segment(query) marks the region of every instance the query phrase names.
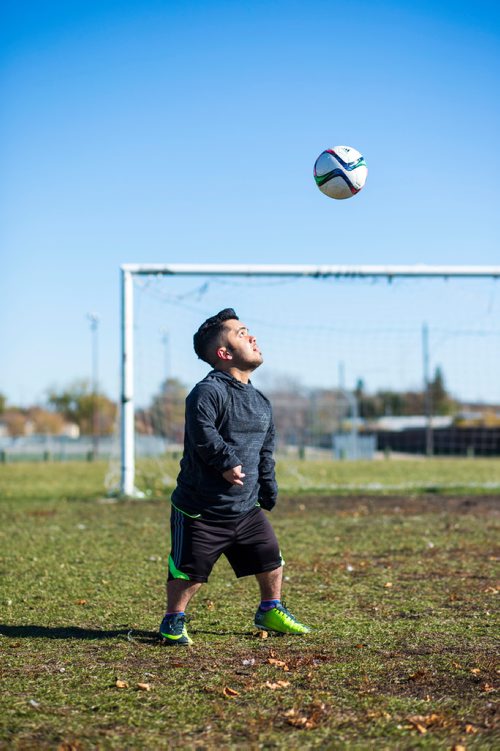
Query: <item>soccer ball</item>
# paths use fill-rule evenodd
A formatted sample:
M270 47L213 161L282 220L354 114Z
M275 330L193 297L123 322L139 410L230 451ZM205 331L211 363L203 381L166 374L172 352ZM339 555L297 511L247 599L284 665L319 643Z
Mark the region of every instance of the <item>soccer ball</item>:
M356 149L346 146L337 146L332 149L328 149L322 152L317 159L314 166L314 178L320 191L332 199L344 199L349 198L359 192L364 186L368 171L364 158Z

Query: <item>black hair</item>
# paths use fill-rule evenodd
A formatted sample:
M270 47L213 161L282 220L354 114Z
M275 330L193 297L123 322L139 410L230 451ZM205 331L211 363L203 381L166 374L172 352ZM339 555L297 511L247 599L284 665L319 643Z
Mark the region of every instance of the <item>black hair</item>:
M239 320L239 319L233 308L225 308L215 315L209 318L202 324L194 335L193 339L194 349L199 358L204 361L213 366L216 361L215 355L211 350L216 343L224 328L224 322L228 320Z

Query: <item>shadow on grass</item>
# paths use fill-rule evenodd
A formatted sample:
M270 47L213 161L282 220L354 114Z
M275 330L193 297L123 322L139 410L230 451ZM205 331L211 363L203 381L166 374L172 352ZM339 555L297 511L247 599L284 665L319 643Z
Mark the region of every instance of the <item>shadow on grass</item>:
M213 630L201 629L193 627L190 631L193 635L202 634L208 635L223 636L244 636L248 637L250 636L255 637L255 631L251 631L225 630L221 629Z
M133 629L125 628L110 630L92 629L73 626L69 627L48 627L36 625L24 625L20 626L12 625L0 624L0 635L13 638L33 638L56 639L99 640L125 637L131 640L140 641L150 643L161 643L161 639L158 633L149 631L142 631Z
M139 642L145 644L164 644L163 640L157 632L132 629L128 628L119 628L110 630L92 629L74 626L62 627L49 627L37 625L8 625L0 623L0 636L18 639L27 638L55 639L68 640L100 640L122 638L124 637L131 642ZM256 635L251 631L214 630L194 629L192 634L204 634L218 636L241 636L252 637Z

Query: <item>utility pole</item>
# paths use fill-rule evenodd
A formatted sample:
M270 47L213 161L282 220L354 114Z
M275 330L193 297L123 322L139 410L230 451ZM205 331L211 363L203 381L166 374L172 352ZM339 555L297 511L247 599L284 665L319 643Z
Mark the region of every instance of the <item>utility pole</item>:
M349 391L345 386L345 365L343 361L340 361L338 367L339 387L337 388L347 402L351 417L351 459L358 459L358 422L359 416L358 401L354 391Z
M91 358L92 364L91 368L92 374L91 382L92 396L92 460L96 459L98 455L99 435L98 389L98 337L99 315L95 313L88 313L87 317L90 323L90 327L92 338L92 354Z
M168 423L171 418L171 412L170 408L171 396L168 381L170 377L169 342L169 335L167 329L160 329L161 338L161 342L164 348L164 379L161 388L161 397L159 414L156 417L160 424L155 427L155 434L159 429L159 434L165 437L168 431Z
M165 388L169 377L170 372L169 351L169 339L168 330L162 328L160 332L161 336L161 341L164 348L164 360Z
M428 326L424 322L422 329L422 346L423 364L424 386L425 416L426 414L426 456L432 456L434 452L433 440L432 413L433 408L432 403L432 398L429 368L429 337Z

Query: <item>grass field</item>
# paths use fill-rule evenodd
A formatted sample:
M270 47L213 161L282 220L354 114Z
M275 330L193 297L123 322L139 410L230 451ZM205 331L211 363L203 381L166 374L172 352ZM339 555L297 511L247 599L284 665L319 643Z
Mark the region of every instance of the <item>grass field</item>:
M225 560L220 561L211 580L192 604L189 631L196 643L189 649L168 649L155 635L163 610L163 590L168 550L168 503L156 498L175 475L175 465L158 473L155 465L143 464L139 478L152 497L139 501L116 502L103 496L104 464L8 465L0 467L1 674L0 713L0 748L76 750L185 748L494 749L500 745L495 729L495 703L498 668L495 664L495 597L498 592L498 496L478 491L500 481L499 460L339 464L300 463L279 466L283 498L271 516L286 560L284 597L292 612L315 627L310 637L258 637L251 625L258 598L254 580L235 580ZM404 481L413 492L404 495L396 490Z

